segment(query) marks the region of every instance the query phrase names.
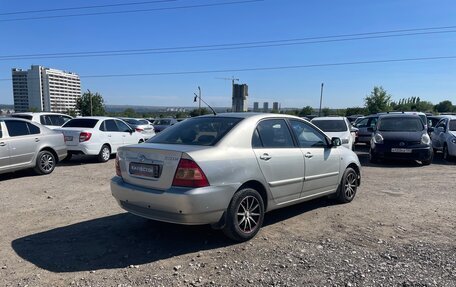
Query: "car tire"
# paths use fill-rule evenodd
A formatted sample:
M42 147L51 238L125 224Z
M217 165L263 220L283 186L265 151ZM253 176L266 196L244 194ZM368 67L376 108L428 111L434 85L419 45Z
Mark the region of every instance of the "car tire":
M379 161L377 156L376 156L372 150L371 148L369 151L369 161L372 163L378 163L378 161Z
M111 151L108 145L106 145L106 144L102 146L100 151L98 155L98 161L101 162L106 162L110 159Z
M432 152L431 151L430 156L428 159L424 160L421 161L421 162L423 166L430 165L432 163L433 159L434 152Z
M45 150L39 152L36 159L36 164L34 168L35 172L40 175L44 175L52 173L55 168L56 163L56 159L54 155L50 152Z
M234 241L241 242L249 240L257 234L263 224L264 216L264 202L257 190L250 188L244 188L235 193L227 209L225 225L223 229L224 234Z
M358 175L356 171L352 168L348 167L345 171L342 177L341 182L339 186L337 196L336 198L338 202L342 203L346 203L351 202L354 198L356 194L358 185Z

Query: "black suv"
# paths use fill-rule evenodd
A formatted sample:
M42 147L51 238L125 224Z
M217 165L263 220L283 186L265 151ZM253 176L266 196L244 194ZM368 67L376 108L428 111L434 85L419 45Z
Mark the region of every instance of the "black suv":
M433 155L432 145L426 127L421 119L418 115L402 114L389 114L387 115L381 115L378 119L377 124L375 128L371 128L374 133L371 140L370 155L370 162L376 162L381 158L404 159L419 160L424 165L428 165L432 163Z

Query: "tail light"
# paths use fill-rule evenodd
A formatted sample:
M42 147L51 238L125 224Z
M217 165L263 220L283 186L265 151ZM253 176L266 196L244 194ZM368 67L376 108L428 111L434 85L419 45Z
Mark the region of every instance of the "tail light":
M178 165L173 181L172 185L182 187L202 187L209 186L209 183L204 173L198 165L193 160L185 159L181 159Z
M121 177L122 175L120 167L119 157L117 153L116 155L115 164L116 175Z
M90 140L90 139L92 135L92 133L86 132L81 132L79 136L79 142L84 142Z
M140 128L135 128L136 133L137 132L141 132L145 130L141 128Z

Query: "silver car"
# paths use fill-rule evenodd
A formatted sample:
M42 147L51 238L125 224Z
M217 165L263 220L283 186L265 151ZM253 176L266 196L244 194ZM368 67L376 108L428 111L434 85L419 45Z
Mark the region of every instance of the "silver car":
M456 116L452 115L445 115L436 125L435 127L430 129L431 131L430 137L431 137L432 144L434 151L439 150L443 152L443 158L446 160L450 160L456 157Z
M11 172L24 169L33 168L37 174L50 174L54 169L56 164L67 156L67 150L63 136L60 132L56 132L37 123L18 118L0 118L0 173Z
M111 179L111 191L120 206L133 214L155 220L183 224L210 224L215 228L221 228L227 236L237 241L244 241L254 237L262 225L265 212L323 196L330 196L342 202L350 202L354 198L361 179L360 164L357 155L352 151L342 147L339 137L330 139L314 125L298 117L272 114L232 113L192 118L172 126L143 144L121 147L118 151L116 161L116 176Z
M125 118L120 118L124 121L137 132L141 133L146 140L151 138L151 137L155 136L155 131L153 126L149 121L145 119Z

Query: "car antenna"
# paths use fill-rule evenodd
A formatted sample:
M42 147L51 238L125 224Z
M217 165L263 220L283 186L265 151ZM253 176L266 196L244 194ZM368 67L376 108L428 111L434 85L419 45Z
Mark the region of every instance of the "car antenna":
M217 115L214 109L207 103L201 98L201 90L199 86L198 85L199 94L194 93L195 97L194 98L194 103L195 101L196 103L198 98L201 103L201 101L205 104L211 109L214 115ZM201 104L199 104L199 112L201 112Z

